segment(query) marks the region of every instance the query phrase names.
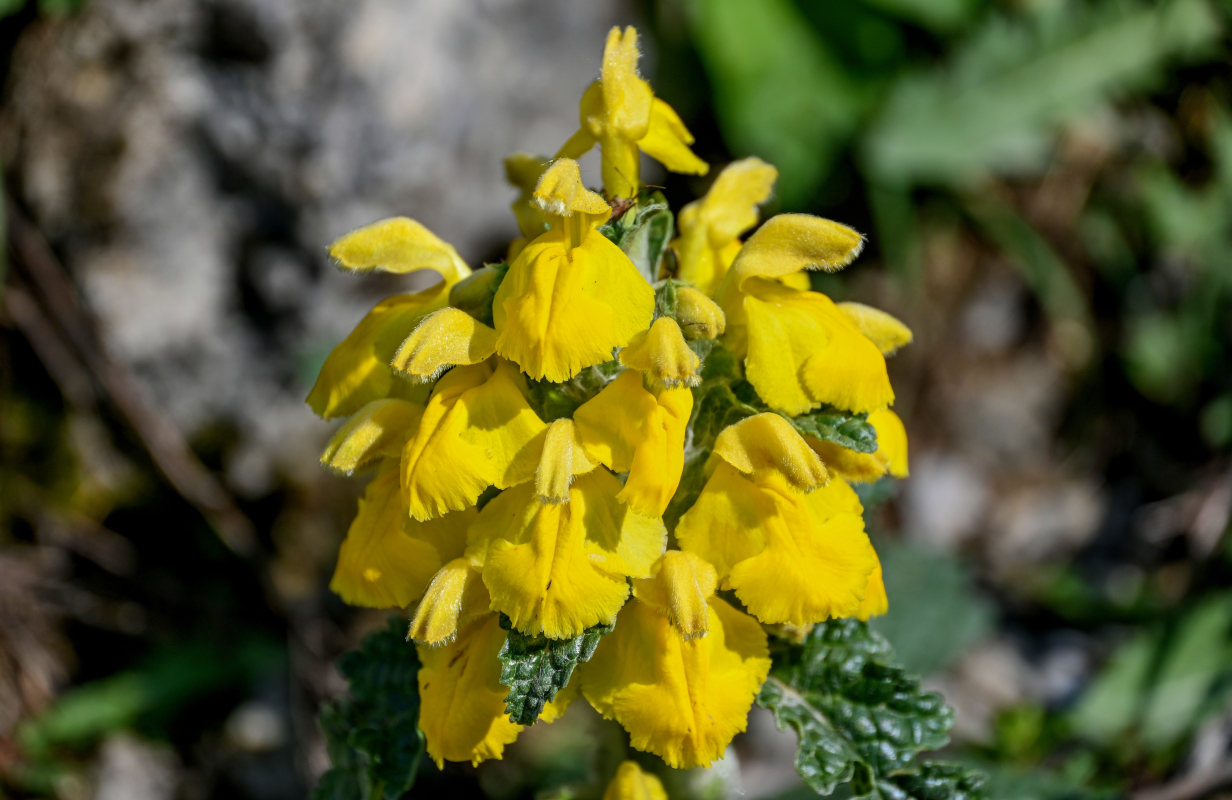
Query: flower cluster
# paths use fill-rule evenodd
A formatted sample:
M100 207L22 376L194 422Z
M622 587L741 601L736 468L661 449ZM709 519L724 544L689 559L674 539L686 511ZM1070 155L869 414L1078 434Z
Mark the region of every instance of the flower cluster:
M629 731L632 747L657 754L672 767L708 766L746 725L748 711L770 668L766 624L791 633L836 616L867 618L887 609L878 559L863 528L861 504L849 483L906 474L906 436L894 411L884 357L911 339L911 333L890 315L859 304L837 303L810 288L809 271L842 269L860 253L864 238L846 226L812 216L782 213L758 226L758 207L770 197L777 171L753 157L720 172L706 195L672 216L659 195L639 184L639 160L644 152L678 173L706 174L682 121L637 73L637 33L631 27L608 36L600 77L581 98L580 127L553 159L514 155L506 163L509 179L521 192L513 208L520 232L505 262L472 271L452 247L409 218L388 219L342 237L329 251L338 265L353 272L434 270L444 279L423 292L393 296L376 306L329 356L307 401L324 418L350 417L327 446L322 462L341 473L373 472L340 552L331 588L354 605L406 609L420 658L421 726L430 756L439 762L496 759L523 727L507 715L501 651L511 635L558 641L599 633L598 646L541 712L550 723L578 696ZM586 188L575 158L596 145L600 148L604 195ZM651 781L629 763L617 780Z

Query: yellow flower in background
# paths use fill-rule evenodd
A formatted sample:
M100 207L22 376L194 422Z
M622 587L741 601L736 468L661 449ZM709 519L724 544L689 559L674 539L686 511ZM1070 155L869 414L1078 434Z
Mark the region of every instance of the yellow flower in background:
M551 225L551 229L526 245L512 263L494 298L493 315L497 336L496 353L515 362L530 378L565 381L585 367L611 360L615 349L624 345L648 326L653 315L654 291L623 252L596 229L611 213L605 201L582 185L577 163L567 159L557 162L543 174L533 198Z
M622 32L617 26L609 32L604 53L600 80L587 88L580 105L581 127L562 147L557 156L577 159L597 143L601 149L602 178L606 194L610 197L630 198L636 195L640 184L640 153L644 152L673 172L702 175L708 171L708 165L688 149L694 139L676 113L667 103L655 97L651 86L637 74L637 65L640 55L637 44L637 31L629 26Z
M672 243L680 265L679 276L707 294L713 294L742 247L740 237L758 222L758 207L770 197L778 173L774 167L754 157L733 162L721 172L704 197L685 206L678 216L679 237Z
M518 153L504 158L504 165L507 182L519 191L519 196L511 205L521 236L516 242L523 244L527 241L535 238L547 230L548 222L540 208L533 203L534 192L540 179L551 163L551 158L527 153ZM517 253L511 253L509 257L513 258Z
M824 467L798 434L769 437L771 415L759 415L724 431L716 441L713 471L693 506L681 517L675 532L681 548L702 557L716 568L723 588L732 588L743 604L762 622L804 626L833 617L852 616L860 607L877 560L863 526L861 503L848 485L837 477L821 484Z
M766 634L755 620L712 594L715 578L705 563L695 559L690 566L663 569L663 562L689 557L665 554L653 578L634 582L634 598L621 612L614 631L602 639L592 660L578 670L583 695L601 715L616 720L628 731L634 748L658 754L671 768L705 767L722 756L734 735L746 728L749 709L770 668ZM707 634L687 639L672 621L705 613Z
M619 767L615 775L609 784L603 796L603 800L669 800L666 792L660 780L655 776L644 771L634 761L624 761Z

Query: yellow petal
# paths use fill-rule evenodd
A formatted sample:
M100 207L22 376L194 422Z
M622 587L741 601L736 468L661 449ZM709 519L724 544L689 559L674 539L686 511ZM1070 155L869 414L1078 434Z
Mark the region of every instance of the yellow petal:
M438 286L421 293L395 296L382 301L365 316L348 336L329 354L307 399L314 412L326 419L352 415L370 401L396 395L408 399L415 394L423 394L424 390L405 391L411 388L399 380L389 364L400 344L413 329L421 318L444 304L447 293Z
M635 580L633 584L634 596L668 614L670 622L684 638L691 639L706 635L709 625L708 601L717 589L717 574L713 566L695 554L679 550L668 550L660 559L651 578Z
M637 599L627 604L613 632L602 639L592 660L578 669L583 694L598 712L619 722L630 734L632 747L659 755L673 769L706 766L722 756L734 735L746 728L748 712L770 666L765 635L756 621L716 597L709 600L708 636L685 641L670 624L666 614Z
M505 746L518 737L521 726L511 722L505 712L505 697L509 690L500 683L500 663L498 654L506 638L496 615L489 615L482 621L473 623L460 633L453 643L443 647L417 646L422 666L417 676L421 700L419 726L425 737L428 754L440 768L445 761L469 761L475 765L490 758L501 758Z
M582 109L583 124L561 147L556 154L555 158L565 158L578 159L597 144L596 138L586 124L587 111L585 102L583 102ZM584 93L584 98L591 93L598 95L601 91L597 81Z
M403 449L401 467L403 487L407 497L410 516L421 520L472 506L489 484L501 488L532 478L538 453L532 445L546 427L526 402L517 372L506 361L455 368L439 379L426 406L416 434Z
M498 354L517 363L530 377L558 382L566 381L586 367L612 359L614 349L623 346L650 324L654 305L654 291L621 250L594 230L579 245L566 252L563 232L553 229L525 247L511 266L496 295L493 307Z
M603 796L603 800L669 800L661 781L654 775L643 771L634 761L625 761L619 767L615 775L609 784Z
M737 285L751 277L780 277L806 269L838 270L852 262L863 249L864 237L849 227L833 221L805 214L779 214L764 223L745 243L732 268Z
M389 398L369 402L334 434L321 457L321 463L333 471L348 475L370 467L383 458L398 458L405 442L417 429L422 409L420 405L402 400Z
M694 386L700 383L698 372L700 360L687 344L677 322L669 317L659 317L647 331L637 334L619 354L619 360L625 366L645 373L653 382L669 387L682 385Z
M660 521L635 516L614 500L620 483L605 471L597 470L574 481L568 504L540 504L531 485L516 487L501 494L486 505L471 528L468 555L482 565L483 580L491 595L493 609L507 614L518 631L555 638L569 638L596 624L610 624L628 595L627 575L645 575L663 549L667 535Z
M872 340L884 355L890 355L912 340L912 332L900 321L886 312L863 304L852 302L838 303L838 308L848 317L859 331Z
M609 31L604 51L600 82L607 126L614 129L627 139L635 141L645 135L650 123L653 92L649 84L638 75L637 68L640 55L637 43L638 34L635 28L628 26L623 32L616 26Z
M677 290L677 309L676 318L686 339L693 340L704 340L713 339L722 334L725 328L725 316L719 305L697 289L690 287L682 287Z
M567 217L577 214L583 217L587 225L593 226L601 224L611 215L611 208L602 196L586 188L582 181L578 163L571 159L563 158L554 162L542 175L533 194L533 203L545 213L558 217Z
M745 475L763 477L778 475L792 488L806 492L823 485L828 479L826 468L798 431L782 416L772 413L762 413L747 418L725 428L716 438L712 452Z
M420 382L432 382L451 366L476 364L495 354L496 331L457 308L447 307L434 312L423 319L404 341L392 360L392 367Z
M870 575L866 586L864 598L853 616L861 620L866 621L874 616L884 615L888 610L888 600L884 586L882 570L879 561L874 570Z
M579 439L593 458L618 472L629 472L628 477L617 498L639 514L659 517L670 502L679 484L684 462L684 444L693 403L692 392L685 388L665 389L652 393L643 387L640 375L634 371L625 371L574 412L574 419Z
M489 613L490 600L479 573L466 558L455 558L440 568L434 575L412 618L409 637L422 644L439 645L453 641L459 629L466 627L470 622Z
M704 229L711 244L717 248L725 247L755 226L758 220L758 207L770 198L778 173L774 167L755 157L750 157L729 164L719 175L705 196L693 204L700 206L699 222Z
M888 406L894 400L884 358L873 343L858 331L826 296L816 292L794 290L766 280L756 279L746 282L743 303L746 321L747 353L745 357L746 377L763 400L773 408L791 415L804 413L825 403L856 412L867 412Z
M850 487L837 478L807 494L746 479L725 464L719 464L692 508L683 515L675 532L681 548L697 554L717 567L724 588L732 588L753 615L765 623L803 625L855 614L863 599L868 579L877 562L864 530L859 503Z
M442 240L417 221L404 217L394 217L360 228L338 239L329 248L330 256L340 268L361 273L375 270L403 274L425 269L433 270L442 276L447 287L470 274L469 268L452 246Z
M414 528L407 518L398 484L396 468L381 473L368 484L358 510L340 550L330 589L351 605L379 608L402 608L417 600L423 593L442 559L437 549L430 541L410 533Z
M867 419L877 432L878 446L877 454L885 459L890 474L898 478L905 478L908 474L908 441L905 426L897 414L887 407L870 413Z
M673 108L661 99L654 97L651 107L650 122L645 136L638 140L640 150L661 163L670 171L683 174L704 175L709 171L709 165L694 154L689 148L694 138Z
M843 448L836 444L811 437L805 437L808 444L821 459L831 473L850 482L873 482L887 473L887 461L879 452L869 453L861 453Z
M588 472L598 466L587 455L577 438L573 421L566 418L554 420L548 427L535 479L536 493L541 501L555 503L567 502L569 498L569 487L576 475Z

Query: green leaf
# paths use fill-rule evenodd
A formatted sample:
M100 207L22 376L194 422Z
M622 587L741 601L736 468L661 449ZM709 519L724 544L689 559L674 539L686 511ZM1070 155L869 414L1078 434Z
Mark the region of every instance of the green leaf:
M814 437L860 453L874 453L877 449L877 438L875 429L867 420L867 414L857 414L836 410L825 410L788 419L801 434Z
M1113 743L1134 730L1149 749L1163 749L1179 741L1203 719L1225 708L1232 697L1232 593L1223 593L1207 599L1168 624L1139 633L1116 652L1102 673L1094 680L1073 711L1071 720L1074 730L1083 737L1101 743Z
M589 660L603 635L613 630L613 625L600 625L589 628L578 636L567 639L549 639L542 636L529 636L513 629L507 616L502 615L499 624L509 632L499 654L502 665L500 681L511 690L506 698L506 710L512 722L523 725L533 725L538 719L545 705L553 700L558 692L567 685L576 666Z
M795 767L808 785L822 795L832 792L838 784L858 779L866 790L871 782L887 780L891 774L910 770L919 751L941 747L947 742L954 715L938 693L921 691L918 681L893 664L890 646L864 623L849 619L831 621L817 625L800 646L792 646L775 654L774 666L756 702L772 711L780 728L792 727L800 738Z
M968 570L960 561L951 555L921 544L892 541L877 541L877 550L882 564L886 589L890 602L889 613L871 622L871 627L890 642L900 663L916 674L928 675L946 667L991 628L993 613L989 603L977 593Z
M884 800L976 800L987 797L986 785L987 781L984 775L963 765L937 762L925 762L917 772L899 773L877 782L875 796Z
M394 800L405 795L412 787L423 750L423 737L418 728L419 701L417 675L420 666L415 647L406 640L406 621L395 615L387 626L366 638L359 650L349 653L341 659L339 669L349 682L351 694L323 707L319 719L326 737L333 768L323 776L313 793L314 800Z
M1162 74L1162 68L1175 58L1192 59L1219 40L1222 28L1206 0L1179 0L1161 4L1100 3L1093 11L1080 4L1060 4L1055 24L1045 26L1038 20L994 19L964 43L953 62L898 82L866 138L863 158L867 173L881 180L958 185L986 170L1001 172L1035 171L1046 162L1056 127L1097 106L1112 90Z
M618 219L610 221L599 229L604 235L623 250L648 282L655 283L661 272L661 263L674 233L674 217L661 192L643 190L635 204L624 212Z

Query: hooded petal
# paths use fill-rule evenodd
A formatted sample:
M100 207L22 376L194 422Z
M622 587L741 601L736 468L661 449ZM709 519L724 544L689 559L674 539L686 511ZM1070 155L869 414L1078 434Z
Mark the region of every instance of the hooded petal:
M673 108L661 99L655 98L652 103L649 126L645 136L638 140L639 149L662 164L671 172L696 175L706 175L710 166L689 149L695 140Z
M336 240L329 248L330 256L339 268L360 273L378 271L406 274L426 269L434 271L443 277L446 287L471 274L469 268L452 246L442 240L417 221L404 217L394 217L360 228Z
M708 600L715 594L718 578L714 567L696 554L679 550L669 550L659 559L650 578L636 579L633 583L633 593L635 597L667 614L670 622L685 640L707 635L709 624Z
M838 303L838 308L843 312L858 330L874 342L883 355L889 355L912 341L912 332L900 321L888 313L863 304L852 302Z
M824 484L829 478L825 467L797 430L782 416L772 413L762 413L744 419L724 429L716 438L712 453L747 476L779 477L796 490L808 492Z
M436 572L412 618L409 637L422 644L439 645L453 641L459 630L475 620L489 613L490 599L478 572L470 561L464 558L454 558Z
M779 214L766 221L745 243L733 266L733 278L738 286L750 277L780 278L806 269L820 269L826 271L836 271L850 264L862 251L865 237L849 227L827 219L805 214Z
M391 396L409 398L426 395L426 388L413 386L397 378L390 364L401 342L414 329L421 318L444 304L447 294L440 285L421 293L400 295L386 299L372 309L328 356L306 401L316 414L326 419L352 415L369 402Z
M580 244L567 251L564 231L555 228L528 245L518 255L497 292L493 308L499 354L517 363L530 377L558 382L567 380L585 367L611 360L615 349L625 345L649 324L653 315L654 291L622 251L596 231L589 231Z
M680 236L674 244L680 263L680 278L692 283L708 294L713 292L740 249L739 237L757 223L759 205L770 197L778 173L774 167L756 158L746 158L726 166L704 197L685 206L678 217Z
M448 368L457 365L472 365L486 360L495 353L496 331L457 308L445 307L423 318L401 345L392 360L392 367L419 382L432 382Z
M593 470L597 465L587 454L577 438L574 424L571 419L564 418L555 420L549 425L545 435L542 453L535 477L535 491L542 502L562 503L569 501L569 488L575 476Z
M322 454L321 463L331 470L347 475L369 468L384 458L398 458L405 442L416 430L423 409L421 405L393 398L388 398L368 403L336 432Z
M500 662L498 655L506 637L495 614L489 615L459 633L453 643L443 647L416 646L422 665L418 677L421 701L419 726L425 737L429 755L440 768L445 761L470 761L474 766L490 758L500 758L506 745L515 740L522 727L510 721L505 712L505 697L509 690L500 683Z
M628 731L634 748L658 754L673 769L706 766L722 756L734 735L746 728L749 709L770 667L765 633L755 620L715 597L708 603L708 635L686 641L670 623L667 614L637 599L627 604L613 632L602 639L592 660L578 669L583 695L601 715L617 721Z
M546 427L526 402L516 370L506 361L455 368L438 381L426 406L415 437L408 441L402 453L401 472L411 517L427 519L474 505L481 493L491 484L502 488L532 478L538 453L533 445Z
M701 379L698 373L701 361L688 345L677 322L669 317L661 317L654 321L648 330L638 334L620 351L619 360L624 366L642 372L655 384L669 387L698 385Z

